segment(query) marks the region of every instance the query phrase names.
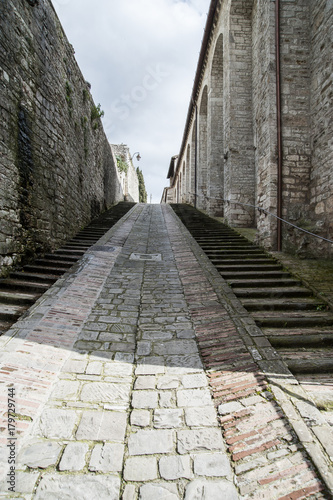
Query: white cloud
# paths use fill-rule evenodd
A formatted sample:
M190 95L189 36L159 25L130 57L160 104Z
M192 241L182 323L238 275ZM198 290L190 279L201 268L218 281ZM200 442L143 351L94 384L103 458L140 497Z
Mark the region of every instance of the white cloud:
M152 194L155 204L160 201L163 188L168 182L166 178L170 157L179 151L205 23L210 1L206 0L115 0L54 0L54 5L69 40L74 47L78 63L84 76L92 85L92 94L96 103L100 103L105 113L103 124L111 143L127 143L132 152L140 151L142 158L140 165L144 174L148 195Z

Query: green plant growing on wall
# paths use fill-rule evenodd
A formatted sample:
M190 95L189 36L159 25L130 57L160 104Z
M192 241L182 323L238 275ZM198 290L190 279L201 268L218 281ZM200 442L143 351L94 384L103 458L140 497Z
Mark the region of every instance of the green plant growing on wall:
M93 128L94 129L96 130L99 126L99 122L95 120L98 120L105 115L103 110L101 110L101 104L96 105L98 106L92 106L91 111L91 120Z
M72 96L73 90L69 82L67 80L65 85L66 91L66 99L68 107L69 115L72 116L73 104Z
M142 170L139 169L139 167L137 167L136 171L139 183L139 202L142 203L146 203L147 201L147 191L146 191L144 178Z
M84 103L87 102L87 101L89 97L89 93L87 89L83 89L83 101Z
M119 172L124 172L126 175L128 171L129 166L122 156L116 156L117 166Z

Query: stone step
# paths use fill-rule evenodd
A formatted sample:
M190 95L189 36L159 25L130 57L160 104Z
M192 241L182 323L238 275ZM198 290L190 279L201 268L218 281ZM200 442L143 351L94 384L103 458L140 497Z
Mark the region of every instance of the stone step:
M299 281L291 278L285 278L281 279L257 279L259 280L254 279L250 280L234 279L228 279L228 284L234 288L264 288L262 287L272 288L293 287L301 285Z
M67 260L50 259L42 258L40 259L36 259L35 264L39 266L46 267L50 266L51 267L55 267L59 269L63 269L65 270L71 267L77 260L78 259L70 260L71 261Z
M52 284L58 279L58 276L53 275L44 273L42 273L42 269L41 267L41 271L39 274L35 273L23 272L14 272L10 274L10 278L13 279L17 279L23 281L30 281L34 282Z
M333 348L313 348L307 349L303 347L296 350L293 348L289 349L287 348L279 349L279 353L288 367L294 374L303 373L322 373L329 374L333 373Z
M3 320L7 320L13 323L14 322L27 310L27 307L17 305L9 304L0 304L0 319Z
M45 292L49 288L49 284L35 282L31 282L20 280L13 280L8 278L8 279L1 280L0 285L2 290L9 290L7 289L20 291L35 292L41 294Z
M55 267L47 266L41 266L30 264L32 265L28 265L24 266L23 270L27 273L32 273L39 274L37 273L43 274L47 274L55 276L57 280L59 276L63 275L65 271L64 268Z
M253 271L232 271L230 272L226 271L222 272L219 270L221 274L227 281L236 279L238 280L242 279L243 280L262 280L260 279L266 280L272 278L280 278L285 279L291 276L288 272L278 271L259 271L261 270Z
M51 254L45 254L41 260L45 261L46 260L50 260L54 261L61 262L63 261L68 263L72 263L77 261L77 257L75 255L73 256L72 254L66 255L61 254L61 255L53 253L49 253Z
M273 265L274 261L268 257L262 257L254 259L252 256L247 257L240 259L237 255L234 259L230 258L230 256L226 256L225 258L221 257L215 258L210 258L211 262L216 266L221 265L226 267L230 265L232 265L236 266L244 264L245 265L255 265L253 266L262 265Z
M12 291L0 291L0 302L6 304L29 305L35 302L36 298L40 295L31 293L31 294Z
M219 271L222 275L226 272L230 272L235 271L235 272L250 271L257 271L261 273L268 271L275 271L282 270L282 266L277 264L259 264L255 263L251 264L230 265L220 264L214 265Z
M306 288L301 286L293 286L283 287L281 286L262 288L260 286L253 288L244 288L234 286L233 290L236 296L241 299L246 298L266 298L299 297L308 297L312 296L312 292Z
M293 312L287 311L284 313L281 311L271 312L273 311L266 311L264 315L260 314L251 314L258 326L263 327L275 327L286 328L295 327L293 328L312 326L333 326L333 314L329 313L314 311L307 311Z
M319 301L319 300L312 297L305 297L301 300L298 298L270 298L262 300L254 299L241 299L242 304L248 311L273 310L285 311L290 310L318 310L318 308L324 308L327 306Z

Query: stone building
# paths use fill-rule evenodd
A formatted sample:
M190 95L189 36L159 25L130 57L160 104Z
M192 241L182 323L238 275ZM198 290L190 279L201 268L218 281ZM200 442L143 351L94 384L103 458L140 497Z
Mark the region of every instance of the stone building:
M123 186L110 145L102 127L100 106L94 104L90 91L90 85L85 80L75 59L73 48L68 41L50 0L37 1L27 0L8 0L0 2L0 182L0 273L16 263L25 255L53 249L71 237L99 213L124 198ZM132 188L126 188L129 193Z
M137 174L132 161L134 155L131 156L130 151L128 146L124 144L116 145L111 143L111 147L117 166L117 171L120 184L121 186L125 201L139 202L139 182Z
M322 237L333 240L333 49L333 1L326 0L211 0L182 142L178 158L173 157L169 170L170 187L164 189L162 202L186 202L213 215L224 216L229 225L243 227L257 227L257 241L270 249L281 249L298 252L302 255L329 257L332 253L332 243L308 235L280 221L269 212Z

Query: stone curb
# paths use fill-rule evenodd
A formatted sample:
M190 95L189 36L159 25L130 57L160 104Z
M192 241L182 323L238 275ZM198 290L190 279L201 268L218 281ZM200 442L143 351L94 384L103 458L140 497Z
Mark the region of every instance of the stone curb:
M275 398L308 454L329 490L333 495L333 469L332 465L333 457L329 450L332 446L331 435L332 431L307 393L299 386L298 382L252 318L235 295L190 233L173 211L172 212L174 219L192 251L202 267L214 291L234 322L247 348L253 359L259 366L267 378Z

